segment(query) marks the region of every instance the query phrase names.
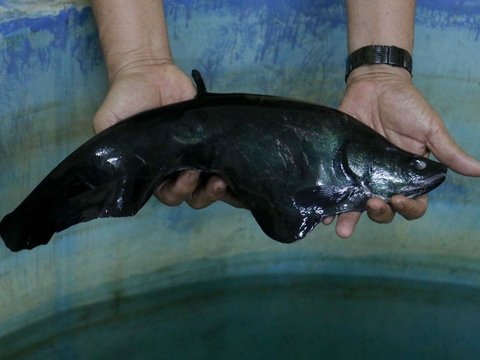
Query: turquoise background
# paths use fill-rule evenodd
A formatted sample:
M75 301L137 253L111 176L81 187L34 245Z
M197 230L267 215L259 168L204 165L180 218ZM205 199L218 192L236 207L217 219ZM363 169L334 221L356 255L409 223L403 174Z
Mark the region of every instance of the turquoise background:
M290 245L276 243L265 236L248 212L219 203L198 212L187 207L167 208L152 199L135 218L98 220L71 228L56 236L51 243L30 252L13 253L0 245L0 337L44 318L71 308L204 280L256 275L337 274L344 276L372 276L389 279L413 279L442 284L459 284L476 288L480 285L479 181L450 172L444 185L431 194L429 210L421 220L410 222L398 217L389 225L374 224L364 217L352 239L342 240L336 237L333 227L320 226L303 241ZM86 1L0 1L0 217L12 210L57 163L93 134L92 117L107 92L106 74L91 11ZM215 91L268 93L309 100L332 106L338 106L344 90L344 64L346 53L346 27L343 0L279 0L251 1L165 0L172 49L178 65L188 73L195 67L203 73L208 88ZM480 97L480 4L471 1L419 0L417 7L414 59L414 81L443 118L449 130L461 146L480 159L479 127Z

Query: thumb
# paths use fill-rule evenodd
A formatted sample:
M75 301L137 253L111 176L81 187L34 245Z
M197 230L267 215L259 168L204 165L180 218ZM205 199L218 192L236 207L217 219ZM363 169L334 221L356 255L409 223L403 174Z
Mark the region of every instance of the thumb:
M440 126L432 131L427 138L427 145L430 151L434 154L437 159L449 168L458 173L463 175L470 176L480 177L480 162L476 160L459 147L454 140L449 134L446 128L441 121L439 117L435 123L440 124Z
M109 110L109 106L104 103L98 110L94 116L93 125L95 133L97 134L102 131L120 121L120 118L113 111Z

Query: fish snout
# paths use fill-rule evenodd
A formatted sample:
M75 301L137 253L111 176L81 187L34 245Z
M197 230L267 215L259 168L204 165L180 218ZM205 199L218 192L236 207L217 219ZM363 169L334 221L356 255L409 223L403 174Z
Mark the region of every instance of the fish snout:
M427 193L439 186L446 178L447 168L439 162L421 157L413 157L410 161L411 170L413 174L408 185L408 190L404 192L404 195L410 198Z

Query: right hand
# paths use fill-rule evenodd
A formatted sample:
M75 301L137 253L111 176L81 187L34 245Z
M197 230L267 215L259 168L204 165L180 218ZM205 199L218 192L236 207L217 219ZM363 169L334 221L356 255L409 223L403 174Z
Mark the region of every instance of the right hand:
M403 149L419 155L427 155L430 151L447 167L463 175L480 177L480 163L463 151L449 134L440 116L429 104L417 88L413 85L411 76L406 70L386 65L376 65L356 68L349 76L345 95L339 109L350 114L385 137L394 144ZM409 199L401 195L395 195L389 204L378 198L369 199L366 206L367 214L373 221L380 223L387 223L393 220L396 212L409 220L417 219L424 215L427 208L427 196L423 195L413 199ZM339 215L336 227L337 234L342 237L348 237L352 234L361 214L357 212L350 212ZM324 220L327 225L333 221L332 216Z
M117 73L111 81L110 89L103 103L95 115L94 120L94 130L98 133L120 121L140 112L165 105L191 99L195 96L196 90L191 81L176 65L169 61L158 64L126 67ZM217 176L211 176L204 184L200 180L200 172L195 170L188 170L180 172L176 179L166 181L159 186L155 192L156 197L163 203L169 206L176 206L185 201L193 208L198 209L203 208L218 200L221 200L237 207L242 207L240 201L232 194L223 180Z

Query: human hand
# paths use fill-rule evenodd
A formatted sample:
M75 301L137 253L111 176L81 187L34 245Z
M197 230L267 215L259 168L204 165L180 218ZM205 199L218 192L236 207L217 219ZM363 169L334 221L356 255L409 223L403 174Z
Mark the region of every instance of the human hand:
M111 85L108 95L94 117L94 128L97 133L130 116L149 109L177 102L191 99L195 96L196 91L190 79L176 66L170 61L144 64L139 63L125 67L111 78ZM161 184L155 192L156 197L163 203L170 206L180 205L184 201L196 209L205 207L217 200L221 200L235 206L241 206L240 202L232 195L224 181L220 177L212 176L205 183L201 181L199 172L194 170L187 170L178 174L177 178L168 180Z
M339 109L355 117L384 136L391 142L401 148L416 154L427 156L431 152L445 165L456 172L470 176L480 176L480 163L465 153L455 142L449 134L443 122L438 114L428 103L412 83L410 74L406 70L386 65L377 65L356 68L349 76L346 91ZM378 198L371 198L367 203L366 210L370 219L379 223L386 223L391 222L397 212L407 219L411 220L419 218L424 214L427 208L427 196L423 195L413 199L408 199L401 195L395 195L388 204ZM336 226L337 234L341 237L348 238L352 233L362 213L351 212L339 215ZM334 222L334 217L330 217L324 220L325 225Z

